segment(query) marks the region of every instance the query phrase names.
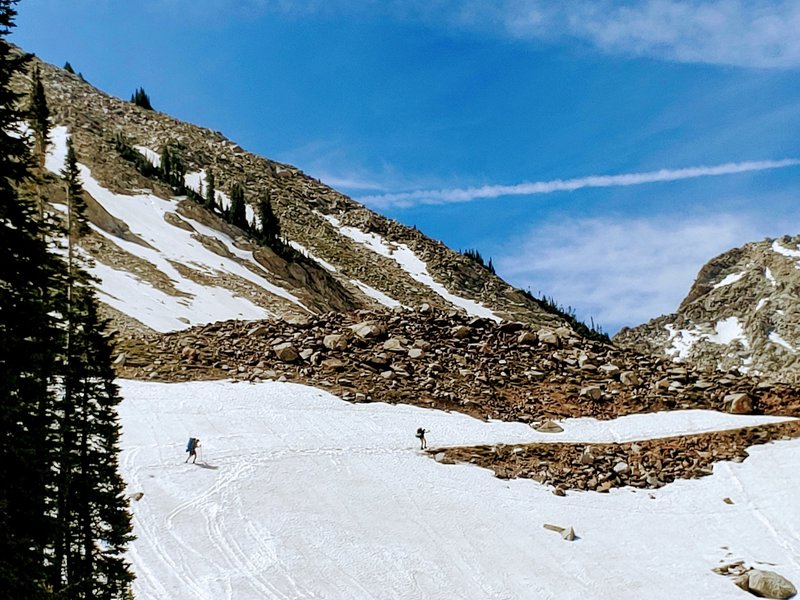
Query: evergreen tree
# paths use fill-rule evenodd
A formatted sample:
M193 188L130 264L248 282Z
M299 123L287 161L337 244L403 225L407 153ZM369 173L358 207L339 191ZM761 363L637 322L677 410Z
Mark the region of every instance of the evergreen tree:
M246 213L244 191L242 187L239 183L234 183L231 189L231 202L228 219L231 224L243 229L247 229Z
M75 74L74 68L72 66L69 61L68 61L64 64L63 69L69 73L74 74Z
M209 169L206 178L205 205L208 209L213 210L217 207L216 199L215 178L213 170Z
M43 170L46 156L46 152L50 128L49 118L50 114L43 85L41 81L40 73L38 65L34 65L31 81L31 85L29 109L29 119L31 127L33 131L34 143L34 152L38 168Z
M273 210L269 193L265 193L258 201L258 212L261 223L259 238L263 243L271 247L275 247L280 239L281 233L279 221Z
M24 74L28 59L10 46L6 39L14 23L16 0L0 0L0 394L3 404L0 416L0 587L5 598L32 600L51 597L46 581L52 530L51 510L53 501L51 478L52 449L50 438L53 396L50 388L55 360L53 341L58 339L51 292L64 279L60 263L48 250L42 235L43 223L35 218L36 208L31 200L20 196L18 185L27 177L31 159L24 136L19 135L18 126L28 116L19 109L21 97L10 86L11 78Z
M56 466L58 495L56 537L52 583L55 590L81 600L97 598L122 599L127 596L132 575L123 555L128 542L132 539L130 519L123 493L124 485L117 471L119 431L116 410L119 399L113 380L110 343L102 333L105 325L97 316L97 303L89 276L73 247L83 234L89 232L74 148L69 140L65 166L62 172L68 195L67 235L68 245L68 274L65 313L66 327L62 385L63 393L57 406L58 425L57 429L58 459Z
M145 109L149 110L153 110L150 100L148 95L143 88L139 87L132 95L130 101L136 105Z

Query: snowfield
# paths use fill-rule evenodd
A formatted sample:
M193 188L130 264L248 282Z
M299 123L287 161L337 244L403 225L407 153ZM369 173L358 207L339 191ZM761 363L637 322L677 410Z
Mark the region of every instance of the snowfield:
M413 433L418 426L429 428L429 446L547 440L609 442L739 427L778 419L689 411L632 416L605 423L586 418L563 421L563 434L541 434L522 424L479 421L466 416L402 405L350 404L312 387L274 382L251 384L222 381L179 384L121 381L122 469L130 494L144 493L132 506L137 537L129 552L137 577L134 588L138 600L303 599L491 599L598 598L602 599L753 598L710 570L721 563L740 559L800 582L800 439L754 447L745 463L717 463L711 477L674 483L657 490L617 489L608 494L571 492L557 498L548 487L529 480L500 480L487 470L468 465L442 465L420 452ZM197 465L183 464L188 436L200 436L202 443ZM570 543L542 526L546 523L574 527L578 538Z

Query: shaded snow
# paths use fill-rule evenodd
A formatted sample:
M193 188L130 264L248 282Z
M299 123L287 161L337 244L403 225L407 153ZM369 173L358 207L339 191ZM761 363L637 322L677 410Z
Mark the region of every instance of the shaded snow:
M760 298L756 306L755 311L757 311L761 309L768 301L768 299L764 298Z
M738 281L745 275L745 272L739 272L741 273L729 274L722 280L713 286L714 289L729 285Z
M405 244L384 241L381 235L373 233L366 233L357 228L343 225L335 216L319 214L336 228L341 233L355 242L380 255L392 259L415 280L427 287L450 303L465 310L469 315L489 318L496 321L502 320L492 310L475 301L464 298L451 293L442 285L434 280L427 270L427 265Z
M160 167L161 163L161 157L159 153L145 146L135 145L134 148L156 167Z
M142 500L132 502L135 539L128 555L138 576L133 585L137 598L183 600L255 600L276 598L484 600L488 598L726 599L743 594L727 579L710 571L722 561L764 561L794 582L800 580L800 539L790 525L800 523L800 505L794 496L800 482L800 439L751 448L745 463L718 463L711 477L674 483L657 490L617 489L608 494L568 492L565 498L555 496L549 487L530 480L500 480L489 471L469 465L443 465L420 453L412 432L421 425L429 429L430 446L546 440L616 441L745 425L771 420L698 411L642 415L601 423L588 418L564 421L565 433L552 437L517 423L482 422L463 415L399 405L347 403L314 388L274 382L255 385L214 382L167 384L121 381L121 469L130 493L143 492ZM202 439L198 465L184 464L186 439L192 434ZM579 538L570 543L542 527L545 522L574 527Z

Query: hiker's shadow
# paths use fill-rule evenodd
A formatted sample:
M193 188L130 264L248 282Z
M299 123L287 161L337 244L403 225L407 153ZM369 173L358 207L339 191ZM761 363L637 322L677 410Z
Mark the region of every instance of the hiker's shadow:
M197 466L206 469L216 470L220 468L219 467L214 465L212 465L206 462L202 462L198 463L193 463Z

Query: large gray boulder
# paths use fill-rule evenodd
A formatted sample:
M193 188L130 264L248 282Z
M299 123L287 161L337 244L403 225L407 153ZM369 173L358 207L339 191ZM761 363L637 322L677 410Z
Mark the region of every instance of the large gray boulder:
M753 569L748 574L748 591L759 597L775 599L787 599L793 597L797 592L796 588L789 580L775 572L757 569Z

